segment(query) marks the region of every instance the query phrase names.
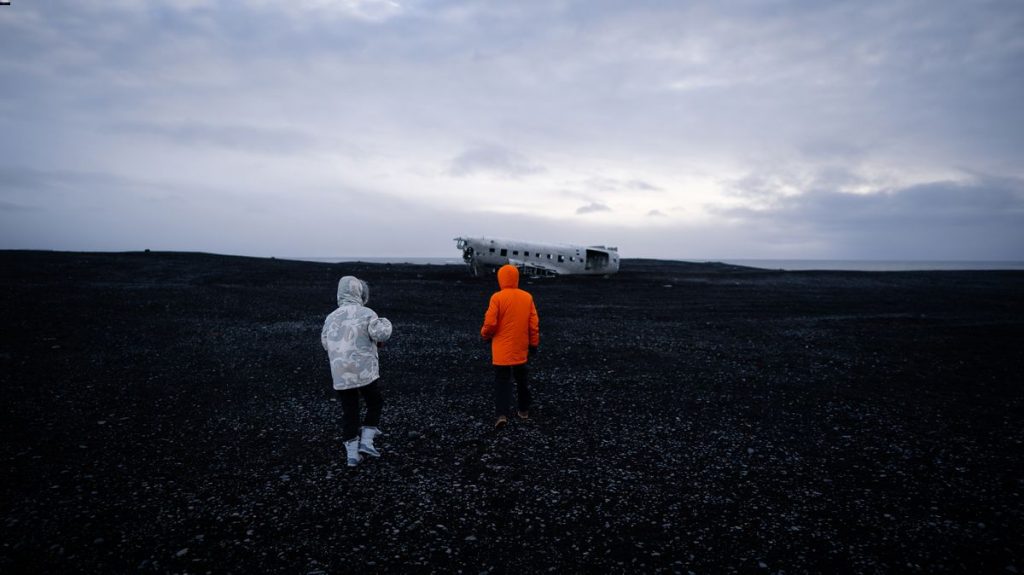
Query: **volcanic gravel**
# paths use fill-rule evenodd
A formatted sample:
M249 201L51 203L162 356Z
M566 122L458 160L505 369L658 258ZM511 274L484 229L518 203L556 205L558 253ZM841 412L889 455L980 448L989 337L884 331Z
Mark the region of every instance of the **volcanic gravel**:
M478 332L495 278L470 278L462 266L334 264L179 253L92 254L0 251L3 326L0 353L2 499L0 573L257 573L431 572L452 573L620 572L663 573L1017 573L1024 570L1022 427L1024 348L1024 272L785 272L707 264L626 259L617 276L523 279L541 314L541 350L530 362L535 405L528 420L493 429L492 368ZM394 337L381 351L384 408L380 459L346 468L338 404L318 336L325 316L335 308L336 280L348 273L369 281L372 308L394 323Z

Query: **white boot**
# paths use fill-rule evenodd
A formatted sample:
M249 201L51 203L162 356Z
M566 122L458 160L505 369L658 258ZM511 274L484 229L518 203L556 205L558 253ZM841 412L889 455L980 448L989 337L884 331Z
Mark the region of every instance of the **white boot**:
M359 452L359 438L354 438L343 443L346 449L347 461L347 467L353 467L357 466L362 458Z
M374 457L380 457L380 452L374 447L373 442L374 437L380 433L379 429L375 427L361 427L361 435L358 447L358 452Z

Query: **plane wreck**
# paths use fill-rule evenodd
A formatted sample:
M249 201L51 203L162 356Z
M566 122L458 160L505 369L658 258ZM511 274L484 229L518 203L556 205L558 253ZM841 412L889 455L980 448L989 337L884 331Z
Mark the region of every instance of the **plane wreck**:
M619 271L619 256L617 247L556 244L482 237L456 237L457 248L463 251L463 259L473 275L477 276L507 264L515 265L525 276L592 275L609 275Z

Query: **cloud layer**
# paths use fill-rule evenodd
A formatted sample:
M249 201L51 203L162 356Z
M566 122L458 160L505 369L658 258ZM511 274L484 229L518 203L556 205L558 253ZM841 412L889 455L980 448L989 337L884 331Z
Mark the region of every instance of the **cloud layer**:
M446 255L456 234L488 234L566 242L618 244L625 256L696 258L1024 259L1022 191L1024 136L1024 6L1014 0L968 3L950 1L718 3L521 2L500 4L374 0L77 2L39 0L0 9L0 248L109 249L179 249L281 256Z

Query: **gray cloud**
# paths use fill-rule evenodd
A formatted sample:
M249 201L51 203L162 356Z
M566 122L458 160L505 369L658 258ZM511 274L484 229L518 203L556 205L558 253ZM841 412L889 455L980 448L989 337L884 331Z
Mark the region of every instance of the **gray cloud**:
M195 188L178 182L138 180L113 174L2 168L0 172L0 197L15 196L26 201L0 203L0 244L3 248L99 250L154 249L211 251L216 253L322 257L345 255L432 255L448 247L457 219L428 204L341 183L318 189L305 189L300 200L289 204L286 197L248 194L246 189ZM7 209L6 203L15 204L14 209Z
M0 212L29 212L38 210L41 208L24 205L6 201L0 201Z
M662 191L661 188L650 183L642 180L631 180L626 183L627 188L631 190L642 191Z
M532 163L522 154L497 145L479 145L468 149L452 160L449 173L454 176L461 177L479 173L486 173L514 179L543 172L543 167Z
M127 122L113 126L114 132L132 135L136 134L157 137L181 146L208 146L267 154L284 155L296 154L308 151L313 148L315 140L311 135L301 130L245 125L223 125L189 122L176 123Z
M580 207L576 209L576 214L586 214L600 212L606 212L611 211L611 208L604 204L599 202L592 202L588 204Z
M655 191L662 191L662 189L646 181L639 179L623 180L614 178L602 177L592 177L583 182L582 187L589 190L603 192Z
M151 183L135 180L104 172L73 170L43 170L30 168L9 166L0 166L0 194L9 198L21 198L24 203L35 206L59 207L72 198L91 198L103 201L104 197L111 193L121 194L131 190L153 189Z
M748 218L783 220L787 223L806 221L855 228L875 222L919 223L940 220L956 223L982 223L991 218L1000 219L1004 218L1015 219L1024 217L1024 180L984 177L979 177L967 182L942 181L911 186L906 188L858 194L820 189L814 189L802 194L787 196L774 194L775 204L769 209L732 208L718 211L729 216L743 215Z
M712 212L756 229L771 243L799 243L822 242L828 245L826 256L860 259L950 259L1015 260L1024 256L1024 180L980 176L966 182L942 181L865 194L818 190L790 196L775 195L768 207L708 208Z
M826 164L809 173L805 171L776 171L764 173L752 173L740 179L722 182L723 190L730 196L744 199L756 203L770 203L781 201L795 193L807 191L812 192L830 192L837 193L859 191L868 186L877 190L879 186L864 177L844 168Z

